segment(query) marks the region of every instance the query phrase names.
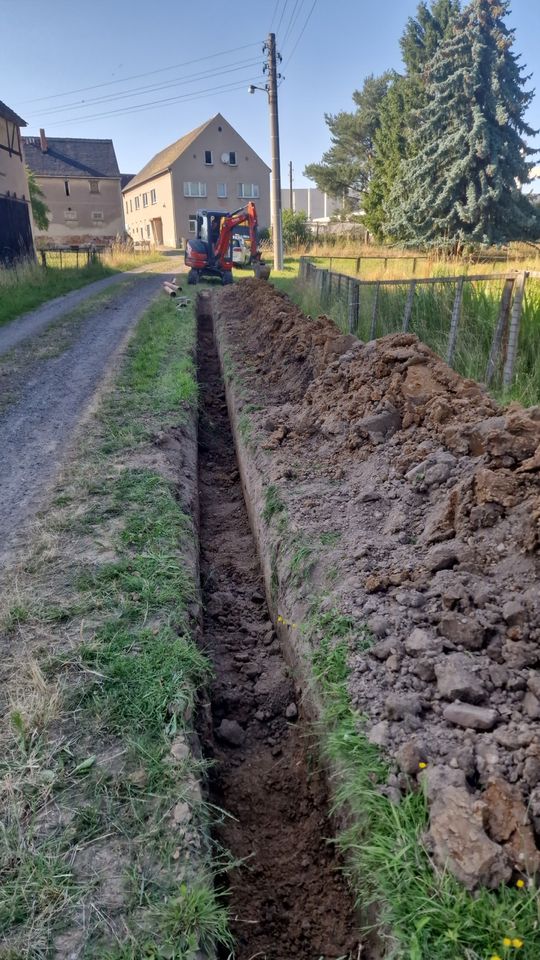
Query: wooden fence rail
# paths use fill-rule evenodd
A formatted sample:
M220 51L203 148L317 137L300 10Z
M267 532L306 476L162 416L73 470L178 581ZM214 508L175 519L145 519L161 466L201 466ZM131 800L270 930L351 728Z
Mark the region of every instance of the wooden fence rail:
M299 278L317 291L323 309L327 309L334 298L339 300L346 296L348 330L352 333L358 333L363 290L373 287L373 301L370 319L370 339L376 336L378 313L382 288L407 288L400 330L407 332L410 328L414 309L416 293L419 288L455 284L455 290L446 349L446 359L449 365L454 365L462 316L465 285L469 283L497 281L504 283L501 296L498 318L492 336L484 379L488 386L493 383L499 360L503 363L502 383L505 388L509 388L513 382L527 278L540 279L540 271L529 271L466 275L408 279L361 280L349 275L335 273L330 269L318 267L307 257L300 257Z

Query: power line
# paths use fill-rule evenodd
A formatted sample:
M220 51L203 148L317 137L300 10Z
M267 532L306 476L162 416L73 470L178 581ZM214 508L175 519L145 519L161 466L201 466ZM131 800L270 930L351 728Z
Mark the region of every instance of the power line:
M295 52L306 29L314 10L318 0L313 0L312 6L307 16L303 26L299 34L292 50L287 59L287 64L290 62Z
M270 23L270 31L272 28L272 26L275 20L278 8L280 4L281 0L276 0Z
M198 57L192 60L179 63L165 67L115 80L100 83L55 94L23 101L22 104L27 103L34 103L54 99L104 87L114 85L136 79L158 74L170 70L192 65L192 64L222 56L255 46L260 47L261 41L244 45L214 53L203 57Z
M103 119L113 116L126 115L137 113L159 106L171 105L180 102L185 103L202 98L210 94L225 90L241 89L245 87L246 82L256 83L265 78L263 74L241 81L235 80L228 84L222 84L189 94L184 94L177 97L167 98L130 106L120 109L92 115L85 117L75 117L54 121L49 126L65 125L71 123L79 123Z
M86 109L101 103L114 102L133 97L138 94L155 92L159 90L168 89L213 77L251 68L259 62L259 57L244 61L233 67L226 68L222 67L191 75L182 79L178 78L167 82L138 87L118 94L111 94L86 100L72 102L57 107L47 108L43 110L35 111L27 115L45 117L75 108Z
M295 0L294 6L292 10L286 30L283 38L281 41L281 47L284 48L290 33L295 16L300 0Z
M287 7L288 1L289 0L284 0L284 3L280 18L277 26L275 31L276 35L277 35L280 29L283 18Z

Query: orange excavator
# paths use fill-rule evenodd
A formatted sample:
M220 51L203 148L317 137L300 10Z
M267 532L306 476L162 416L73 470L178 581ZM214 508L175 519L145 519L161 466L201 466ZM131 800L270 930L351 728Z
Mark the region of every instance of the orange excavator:
M224 285L233 283L232 271L233 263L232 251L233 231L239 227L247 224L249 228L250 262L258 279L268 279L271 269L262 259L262 255L257 244L257 216L255 204L250 201L247 205L231 213L220 211L199 210L196 215L197 229L196 237L187 241L185 255L185 264L190 267L187 280L189 284L196 284L204 276L219 277Z

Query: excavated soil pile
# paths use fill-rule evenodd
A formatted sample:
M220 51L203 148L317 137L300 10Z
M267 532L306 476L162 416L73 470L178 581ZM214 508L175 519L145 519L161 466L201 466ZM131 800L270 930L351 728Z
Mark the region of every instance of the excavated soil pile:
M351 652L350 697L368 720L369 737L397 760L385 791L395 799L420 775L432 800L430 839L436 860L446 864L471 888L482 882L491 886L540 869L540 594L538 583L538 547L540 535L540 408L499 407L478 384L461 378L413 335L396 334L365 344L341 333L328 317L308 318L283 295L264 283L248 280L215 298L215 313L220 340L242 376L245 401L257 401L258 410L250 413L255 435L263 435L258 450L259 466L281 490L297 527L307 532L335 531L340 541L319 564L332 563L340 570L330 601L370 628L374 643L368 653Z
M215 678L201 731L207 757L214 762L210 772L210 797L215 806L225 811L216 838L239 863L225 878L238 960L265 956L268 960L357 957L359 948L354 907L342 875L342 865L329 838L333 835L327 813L329 804L324 776L313 761L309 732L302 719L299 695L282 655L266 605L259 564L246 513L210 319L199 315L199 379L201 390L200 446L200 541L204 610L203 646L213 661Z

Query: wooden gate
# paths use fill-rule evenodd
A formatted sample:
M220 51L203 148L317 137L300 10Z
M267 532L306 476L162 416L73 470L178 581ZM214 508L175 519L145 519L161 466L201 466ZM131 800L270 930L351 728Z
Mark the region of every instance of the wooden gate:
M0 197L0 263L8 265L21 258L34 256L33 240L30 221L29 205L23 201L7 197Z

